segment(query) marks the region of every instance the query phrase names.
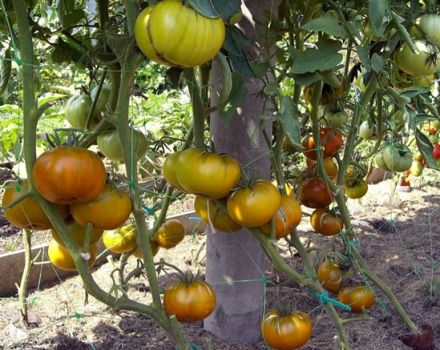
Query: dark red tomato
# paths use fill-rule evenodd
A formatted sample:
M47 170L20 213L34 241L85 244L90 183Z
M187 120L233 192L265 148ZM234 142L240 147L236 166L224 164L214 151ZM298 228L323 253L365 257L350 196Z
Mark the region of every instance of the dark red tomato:
M440 145L439 143L435 143L433 146L433 150L432 155L435 160L440 159Z
M304 205L311 208L324 208L328 206L332 201L332 196L327 186L322 179L317 177L318 178L313 178L307 179L302 183L301 192L300 202Z
M327 127L320 129L320 137L322 146L324 147L323 152L324 158L330 157L334 156L337 152L343 145L343 139L342 132L338 129ZM315 142L312 136L309 136L304 139L302 146L306 149L303 154L308 158L315 160L317 159L316 146Z

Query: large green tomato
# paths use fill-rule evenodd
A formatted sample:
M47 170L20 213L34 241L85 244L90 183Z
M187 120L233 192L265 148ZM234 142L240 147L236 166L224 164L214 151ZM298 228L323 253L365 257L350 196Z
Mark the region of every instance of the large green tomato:
M419 27L424 33L428 39L438 47L440 48L440 15L436 14L426 14L422 16L417 20Z
M92 100L90 96L86 95L76 95L69 98L65 106L65 116L66 120L70 123L72 127L76 128L85 129L85 126L90 109L92 105ZM96 124L98 120L93 116L90 121L89 128L91 128Z
M388 144L383 150L383 154L382 152L384 162L388 168L392 171L397 172L401 172L407 170L411 168L413 158L412 154L410 150L406 145L402 144Z
M425 76L433 74L437 71L437 67L435 63L431 58L431 55L438 56L432 53L434 52L421 40L416 40L414 43L419 52L420 53L414 53L406 42L400 48L396 54L396 63L399 68L406 73L410 75L417 76Z
M333 112L329 110L328 110L325 115L326 118L334 128L341 128L343 124L347 123L349 120L349 116L347 112L345 111L341 111Z
M124 161L122 146L117 130L115 130L98 135L97 140L97 144L100 151L108 158L114 161ZM147 149L149 144L147 139L145 135L141 132L132 128L131 131L132 138L126 141L128 146L132 145L133 149L135 149L135 155L134 160L136 161L141 158Z
M375 157L375 161L378 168L388 171L391 171L386 164L383 157L383 152L382 150L378 152Z
M110 85L103 85L100 92L94 111L94 115L99 116L102 112L106 110L106 105L109 101L109 98L111 93L111 89ZM97 86L90 91L91 100L94 101L95 98L99 87Z

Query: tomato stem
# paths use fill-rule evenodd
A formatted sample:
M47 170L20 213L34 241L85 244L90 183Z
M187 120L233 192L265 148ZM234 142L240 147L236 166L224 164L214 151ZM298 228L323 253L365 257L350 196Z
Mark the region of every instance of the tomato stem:
M202 99L200 93L200 89L196 79L195 73L193 68L188 68L184 70L184 74L190 94L192 100L193 122L194 143L197 148L204 149L204 136L205 118L205 114Z

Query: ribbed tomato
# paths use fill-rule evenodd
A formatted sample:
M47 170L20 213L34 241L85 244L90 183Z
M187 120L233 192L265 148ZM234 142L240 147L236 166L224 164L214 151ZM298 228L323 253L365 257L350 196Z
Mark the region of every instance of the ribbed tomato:
M234 232L240 229L241 225L234 221L230 216L226 210L217 205L215 201L201 196L197 196L194 203L195 211L202 220L217 230L224 232Z
M330 262L326 260L319 265L317 272L317 276L319 281L324 288L329 291L336 294L340 291L342 279L342 274L338 264Z
M330 213L327 209L323 208L317 208L312 214L310 219L311 225L316 232L322 234L326 236L333 235L340 233L343 227L343 223L340 218Z
M366 286L357 286L359 287L347 288L341 290L338 296L338 300L343 303L351 306L352 312L360 313L371 308L375 303L375 295L371 288L369 288Z
M139 14L135 24L135 36L138 46L145 55L156 62L173 66L190 67L200 65L210 60L215 56L222 46L225 38L225 27L221 18L212 19L205 17L191 8L184 4L179 0L164 0L153 6L148 7Z
M86 228L76 222L72 221L67 223L67 227L70 235L76 242L76 243L82 247L84 245L85 239ZM103 229L93 228L92 229L90 237L89 246L95 244L101 237L103 233ZM53 239L60 245L65 246L57 230L53 228L51 231Z
M327 127L320 129L320 138L322 147L324 148L323 151L324 158L333 157L342 146L343 144L343 139L342 132L338 129ZM303 152L306 157L315 160L317 159L316 144L312 136L307 136L303 141L302 145L306 150Z
M133 224L129 224L118 229L109 231L105 231L103 235L103 243L106 248L112 252L117 254L121 254L135 249L137 242L137 233L136 228Z
M243 226L248 227L258 227L270 221L275 214L279 207L281 202L281 196L275 186L269 180L259 180L250 187L241 188L231 194L227 201L227 206L228 212L232 219Z
M177 219L173 219L167 221L161 225L157 232L154 233L153 239L158 245L158 246L162 248L169 249L174 247L184 239L185 235L185 228L181 222Z
M309 316L305 313L301 311L294 312L288 315L283 315L277 310L272 310L264 315L261 327L263 338L267 345L272 348L278 350L291 350L299 348L308 342L311 338L313 325Z
M85 202L93 200L98 197L103 190L105 185L106 175L104 164L96 154L88 150L77 147L59 147L55 149L44 153L36 160L33 169L33 179L35 187L40 194L46 199L51 202L61 204L72 204Z
M323 208L328 206L332 201L332 196L327 186L321 178L316 177L304 180L301 186L301 191L300 202L304 205L311 208Z
M124 161L124 156L122 146L119 135L116 129L99 135L98 134L97 140L97 144L100 151L108 158L114 161ZM132 148L131 154L133 154L133 160L136 161L140 159L145 153L148 147L149 143L145 135L141 132L132 128L130 131L130 139L125 142L128 146Z
M356 179L352 180L347 180L345 181L344 186L345 192L348 197L352 199L357 199L362 197L367 193L368 189L368 185L366 181L362 179Z
M330 157L328 158L324 158L324 167L325 171L330 178L335 178L337 175L338 171L338 167L337 163L333 160L334 159ZM306 163L308 168L313 170L316 175L318 175L318 172L317 161L313 160L309 158L306 158Z
M163 303L165 311L169 315L175 315L178 321L183 322L189 322L202 320L211 314L216 305L216 295L214 290L206 281L196 280L190 283L178 282L173 284L165 289Z
M88 202L70 205L71 213L76 222L82 225L85 225L90 222L94 227L106 230L116 229L124 224L130 215L132 206L131 204L131 200L127 192L117 189L114 185L106 184L103 190L96 199Z
M276 239L280 239L290 234L293 228L299 225L302 216L301 207L299 203L293 198L289 196L282 196L280 205L276 213L273 218L275 222L275 231ZM268 236L270 235L271 227L270 222L260 227L261 231Z
M71 271L76 271L77 269L72 257L70 253L67 248L59 244L53 239L48 246L48 255L49 259L53 265L62 270ZM91 245L88 250L89 255L88 264L90 268L95 261L96 257L97 249L96 245Z
M23 229L38 230L47 230L52 226L50 221L43 210L33 197L28 197L12 207L4 210L4 217L12 224ZM19 182L15 182L9 186L7 186L2 200L2 206L3 208L16 199L28 189L28 181L26 180ZM68 206L56 205L55 207L59 214L63 219L67 217L68 213Z

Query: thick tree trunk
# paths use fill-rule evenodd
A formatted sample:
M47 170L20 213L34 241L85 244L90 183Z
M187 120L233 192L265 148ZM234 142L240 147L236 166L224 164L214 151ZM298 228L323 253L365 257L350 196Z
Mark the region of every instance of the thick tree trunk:
M206 280L214 285L217 293L217 307L213 314L205 321L205 328L220 338L233 342L255 343L261 338L260 329L260 324L265 305L264 265L265 261L264 253L258 242L247 230L243 229L237 233L227 234L220 232L208 232L207 251ZM215 113L211 117L211 130L216 151L230 154L238 159L247 176L253 179L260 178L268 178L270 174L270 162L268 146L264 139L263 133L257 130L263 128L270 138L272 127L270 119L265 119L263 101L260 94L263 87L262 83L257 79L245 79L247 94L246 100L229 125L225 126ZM245 15L250 13L258 19L264 9L270 9L271 1L257 0L244 1L246 8L242 9ZM256 40L256 35L253 19L245 18L240 23L247 36ZM212 104L217 105L218 93L222 83L217 83L212 89ZM218 65L213 66L213 81L218 82L222 76L222 72Z

